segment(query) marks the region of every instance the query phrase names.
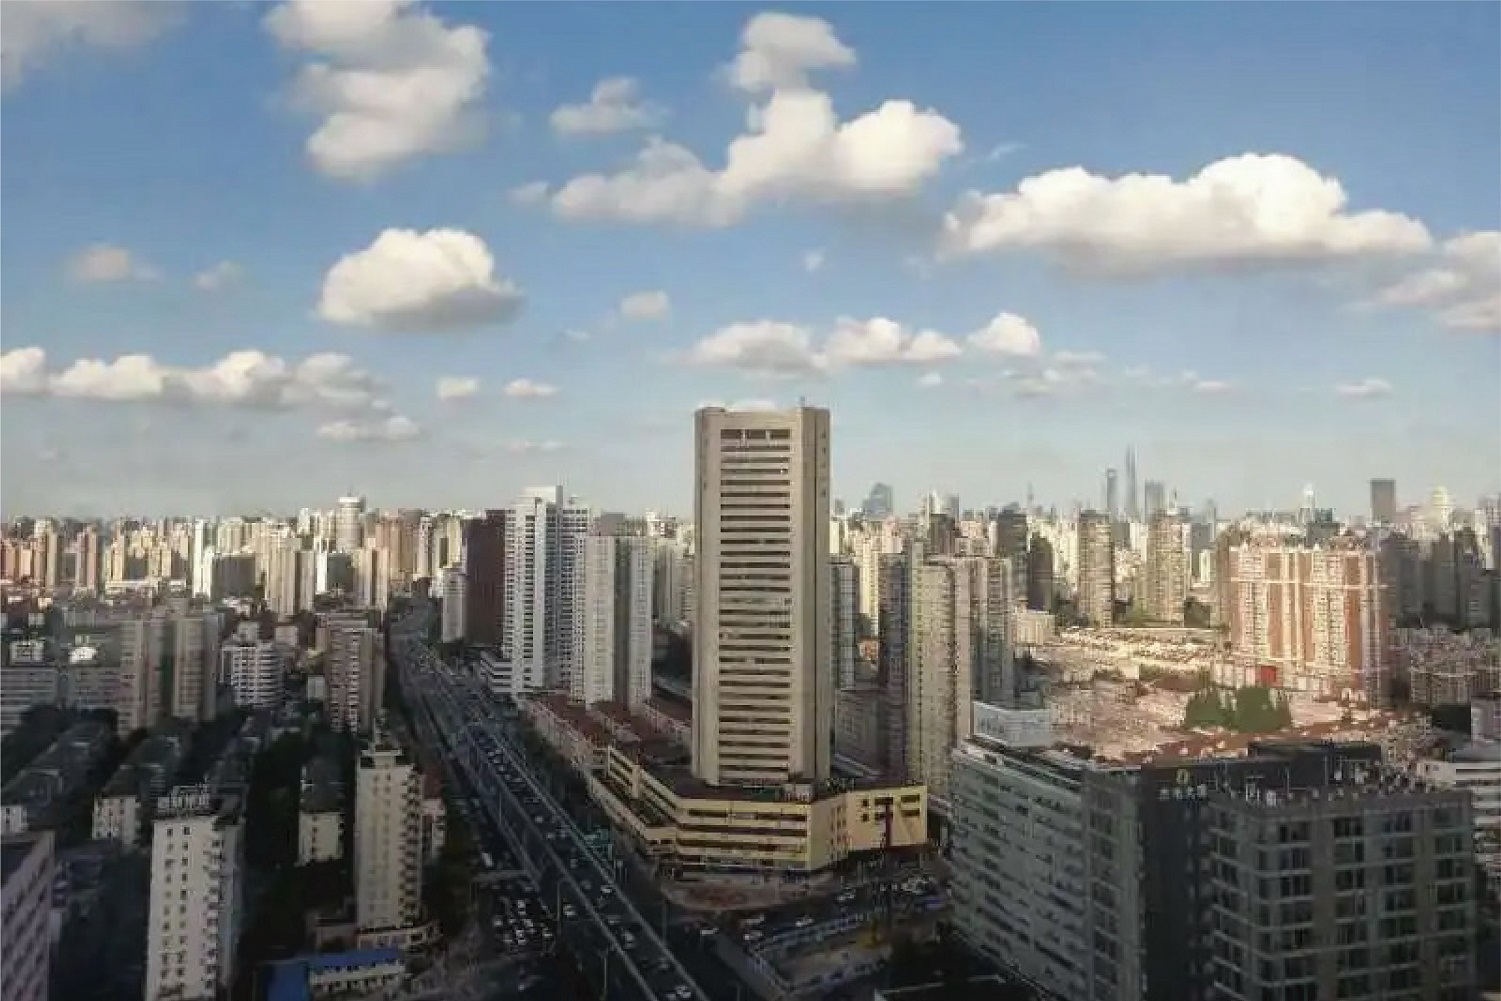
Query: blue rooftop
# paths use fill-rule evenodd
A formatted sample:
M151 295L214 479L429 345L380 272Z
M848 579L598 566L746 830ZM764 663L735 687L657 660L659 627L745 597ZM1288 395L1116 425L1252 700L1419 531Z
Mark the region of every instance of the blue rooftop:
M402 960L400 949L383 948L308 955L273 963L266 994L266 1001L309 1001L310 991L308 980L311 972L335 968L375 966Z

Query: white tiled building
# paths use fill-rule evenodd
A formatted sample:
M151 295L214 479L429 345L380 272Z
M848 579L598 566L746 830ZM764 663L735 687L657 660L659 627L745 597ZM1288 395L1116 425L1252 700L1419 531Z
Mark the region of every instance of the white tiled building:
M3 863L3 880L0 884L0 905L3 909L3 947L0 951L0 991L6 1001L46 1001L49 995L50 922L53 875L53 841L50 831L9 837L0 844L0 859Z
M243 855L243 824L238 800L201 786L176 787L171 794L158 800L152 838L152 861L144 1001L195 1001L214 998L231 983L237 945L241 930Z
M574 673L571 689L573 696L587 705L602 701L616 701L638 706L651 697L653 541L645 537L589 536L577 541L581 550L579 582L574 621L580 635L581 669Z
M355 805L354 860L357 924L360 931L409 928L417 923L421 898L422 805L420 772L413 762L398 748L376 742L360 752Z

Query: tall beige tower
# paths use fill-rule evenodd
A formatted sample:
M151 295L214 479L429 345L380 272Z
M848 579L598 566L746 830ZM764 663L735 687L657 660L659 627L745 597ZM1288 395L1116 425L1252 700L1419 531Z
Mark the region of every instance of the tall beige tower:
M791 782L823 782L830 774L834 695L829 550L830 498L830 415L826 409L801 407L792 410L739 412L707 407L696 414L695 559L696 596L693 679L693 773L712 785L776 785Z

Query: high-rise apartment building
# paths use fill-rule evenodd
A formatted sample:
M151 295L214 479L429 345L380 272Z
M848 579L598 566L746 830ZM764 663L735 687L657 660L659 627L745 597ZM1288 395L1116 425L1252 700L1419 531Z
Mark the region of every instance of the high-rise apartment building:
M1189 571L1183 524L1176 512L1163 509L1152 514L1149 521L1146 551L1143 567L1143 587L1139 590L1142 611L1154 622L1178 625L1184 623L1185 607L1188 596Z
M191 611L180 614L161 607L148 614L118 622L120 668L117 709L120 731L126 733L141 727L150 727L168 717L202 722L214 718L217 711L220 616L215 612Z
M441 599L442 611L440 640L445 643L462 642L466 633L467 589L466 573L462 567L451 566L438 570L437 592Z
M464 624L466 641L475 645L498 647L501 642L506 611L505 583L506 573L507 516L504 510L490 510L480 517L464 522L462 559L465 578L465 606Z
M1055 595L1055 557L1053 544L1042 534L1034 533L1031 538L1026 561L1026 604L1029 609L1039 611L1052 611Z
M253 709L273 709L279 705L283 690L283 656L276 643L269 641L255 641L237 640L224 644L220 650L219 683L230 687L236 707Z
M1322 695L1356 692L1379 702L1387 697L1391 657L1389 600L1376 554L1359 540L1341 536L1326 547L1305 548L1253 540L1232 550L1228 616L1232 657L1243 673L1242 681Z
M532 489L506 513L501 651L489 683L495 690L514 694L545 689L570 688L579 664L581 632L577 629L580 541L588 534L592 517L589 507L572 498L565 499L561 487Z
M1143 488L1143 513L1145 518L1149 520L1156 514L1167 509L1168 504L1167 491L1163 482L1154 480L1147 480Z
M858 658L860 578L858 568L851 557L843 555L830 556L831 603L830 607L831 643L831 666L836 687L845 688L854 684Z
M1076 607L1079 615L1094 627L1108 627L1114 623L1115 578L1113 525L1111 517L1104 513L1093 511L1084 511L1079 515L1077 523L1077 588Z
M654 554L653 587L653 620L664 625L675 626L687 620L692 591L693 561L685 545L673 539L653 538Z
M334 517L334 547L336 551L351 554L362 548L364 542L365 498L357 496L345 496L338 499Z
M1370 505L1372 522L1379 525L1390 525L1395 522L1397 514L1397 497L1395 480L1389 479L1371 479L1370 484Z
M694 635L693 770L710 785L776 785L796 781L823 783L830 775L834 688L831 671L830 572L827 553L830 512L830 416L826 409L803 407L782 412L744 412L705 407L696 414L696 617Z
M327 708L330 726L335 730L364 735L374 732L384 694L385 666L384 644L379 631L369 625L368 617L358 613L329 613L319 618L320 643L325 653L325 670L328 692Z
M1134 447L1128 446L1125 456L1125 481L1126 496L1124 510L1126 521L1135 522L1141 519L1141 496Z
M243 823L238 798L204 787L178 787L157 802L153 823L151 879L147 934L145 1001L207 1001L224 995L232 980L241 929L243 872Z
M989 579L993 565L999 573L1009 572L1009 563L978 557L929 557L919 569L912 597L916 627L911 638L917 647L918 669L908 678L906 752L909 777L928 786L930 801L947 802L951 751L970 734L972 701L979 696L988 667ZM1004 619L1005 609L997 609L997 617Z
M0 843L0 897L4 918L4 948L0 952L0 979L6 1001L48 1001L53 937L51 931L54 866L53 835L49 830L5 837Z
M919 546L904 553L882 554L879 559L879 614L877 675L883 702L882 720L886 726L880 742L885 755L883 763L887 774L903 779L910 774L907 745L909 693L915 686L910 677L918 667L915 638L912 629L914 612L912 598L918 566L922 558Z
M355 807L354 864L357 927L362 931L382 931L409 928L418 922L421 904L422 796L420 771L403 751L379 739L361 750L358 763Z
M651 697L653 569L655 553L654 540L642 536L590 535L576 541L580 548L578 590L575 620L579 629L580 668L572 678L572 695L587 705L606 700L640 706Z

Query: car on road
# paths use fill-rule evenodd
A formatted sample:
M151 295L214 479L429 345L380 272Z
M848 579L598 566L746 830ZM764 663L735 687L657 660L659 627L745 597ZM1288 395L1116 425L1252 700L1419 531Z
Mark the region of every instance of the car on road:
M814 924L814 919L808 915L802 915L797 918L794 923L794 927L798 929L802 929L810 927Z

